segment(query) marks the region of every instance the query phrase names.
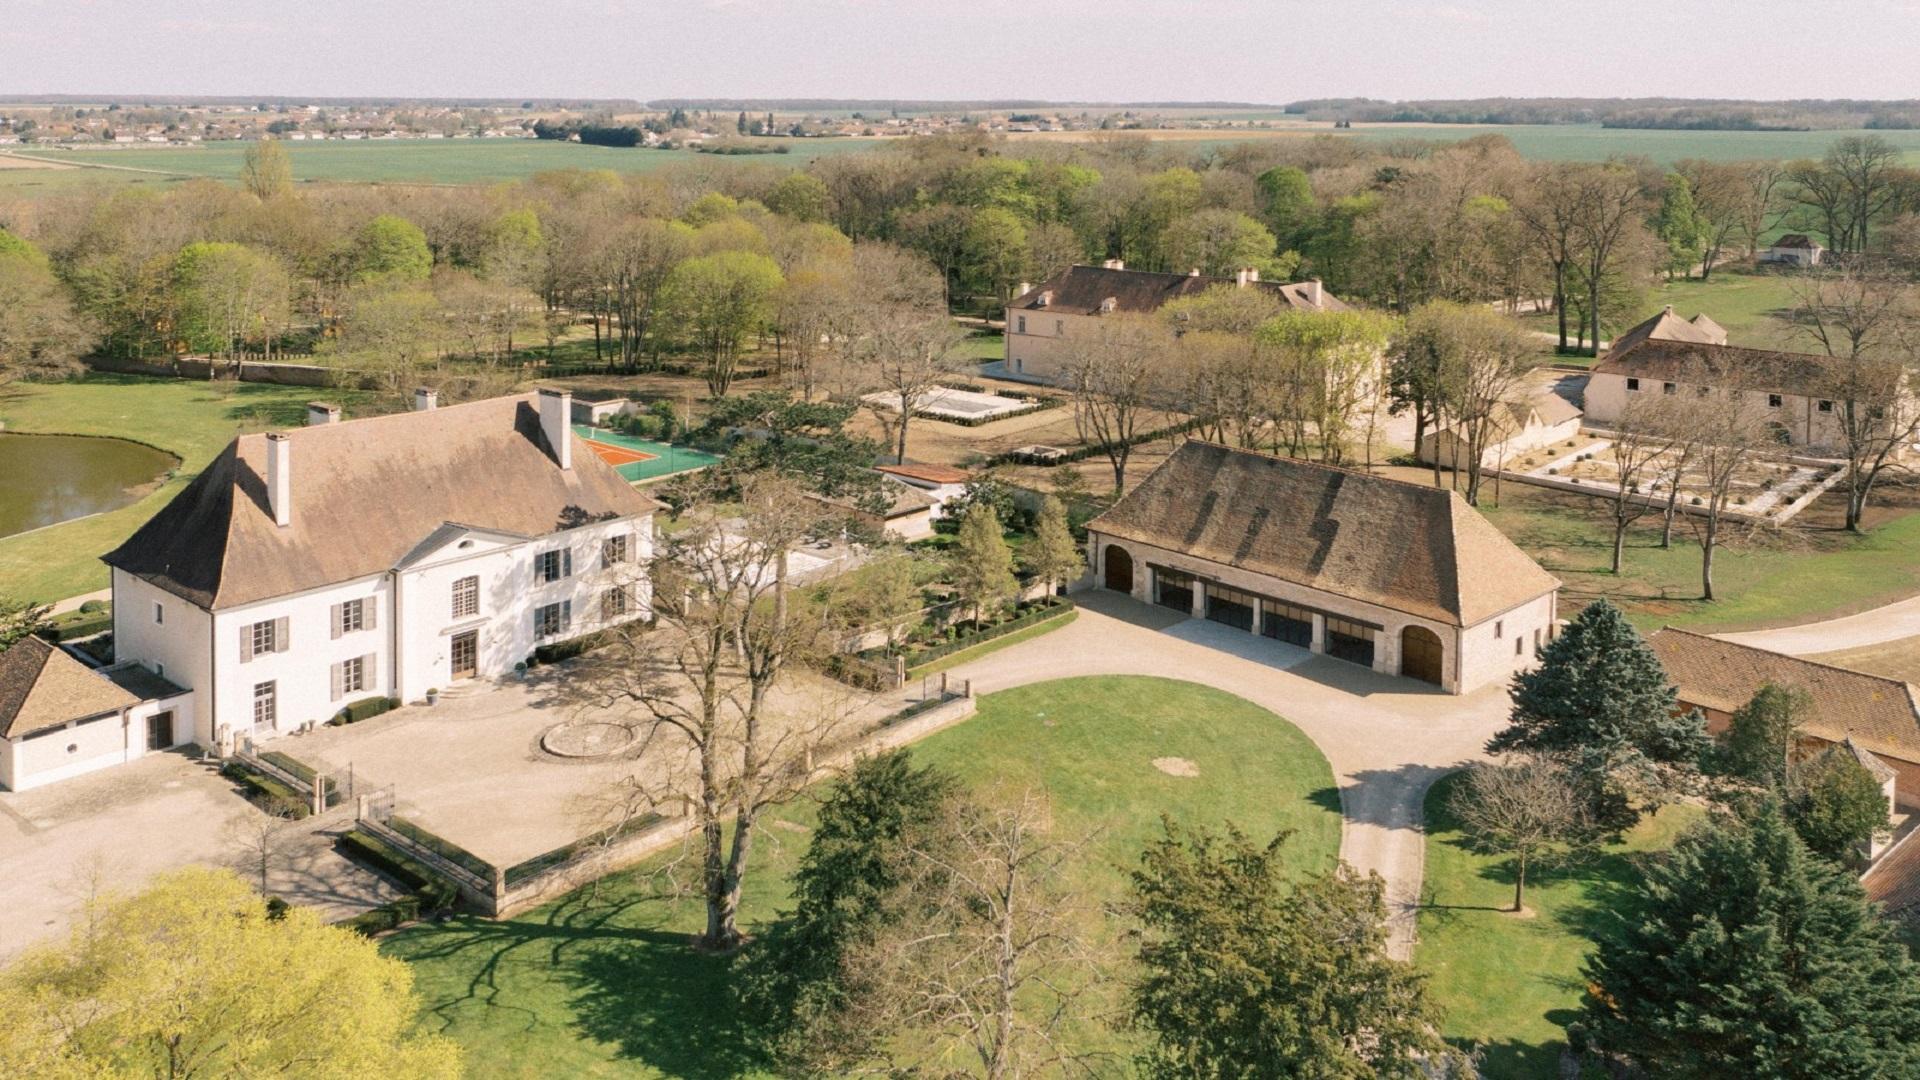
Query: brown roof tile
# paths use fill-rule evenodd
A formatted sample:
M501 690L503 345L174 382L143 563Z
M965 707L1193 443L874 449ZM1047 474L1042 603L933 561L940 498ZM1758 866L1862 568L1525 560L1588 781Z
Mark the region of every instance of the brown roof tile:
M1088 524L1089 530L1161 547L1452 625L1470 626L1556 589L1560 584L1454 492L1191 439L1117 504Z
M1883 854L1862 879L1862 885L1869 899L1883 905L1887 914L1920 922L1920 829L1908 834L1890 851Z
M0 738L15 738L59 727L69 722L116 711L138 703L140 699L38 637L26 637L0 652Z
M1669 627L1648 638L1685 703L1724 713L1736 712L1765 684L1802 688L1812 696L1812 715L1801 727L1807 734L1834 743L1847 742L1876 755L1920 764L1920 709L1915 708L1914 687L1899 680L1850 670Z
M1106 300L1113 299L1115 312L1151 313L1173 299L1196 295L1214 286L1235 284L1234 279L1195 275L1076 265L1011 300L1010 307L1025 310L1058 310L1077 315L1100 314ZM1307 310L1347 310L1349 306L1321 288L1319 303L1315 304L1311 295L1315 282L1257 282L1249 286L1270 292L1292 308ZM1042 294L1051 294L1043 305Z
M963 484L972 479L973 474L966 470L951 466L936 464L907 464L903 465L875 465L876 471L893 475L909 480L918 480L935 485Z
M267 437L257 434L237 437L180 495L103 561L208 609L231 607L374 574L392 568L437 528L450 521L522 536L538 536L601 518L649 513L658 504L632 487L573 434L572 469L559 470L546 447L533 394L528 394L287 431L291 456L292 524L276 527L266 495Z

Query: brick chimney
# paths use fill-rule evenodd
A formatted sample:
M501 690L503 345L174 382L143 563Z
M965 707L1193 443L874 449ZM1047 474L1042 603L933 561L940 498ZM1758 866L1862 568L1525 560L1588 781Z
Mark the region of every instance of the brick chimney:
M277 526L283 528L291 524L291 449L289 436L283 432L267 433L267 486L269 506Z
M1014 294L1016 298L1024 295L1031 290L1031 283L1023 281L1018 284Z
M543 387L539 389L537 397L542 433L552 452L559 467L564 470L571 470L571 430L570 426L571 392Z
M431 411L437 408L437 390L430 388L423 387L415 389L413 396L413 407L415 411Z
M1108 259L1103 261L1103 268L1111 270L1124 270L1125 266L1124 261L1120 259Z
M1316 308L1322 306L1324 293L1322 280L1318 278L1311 278L1306 284L1306 295L1310 303Z
M306 406L306 417L308 426L320 426L337 423L341 420L341 410L339 406L328 403L318 402L309 402Z

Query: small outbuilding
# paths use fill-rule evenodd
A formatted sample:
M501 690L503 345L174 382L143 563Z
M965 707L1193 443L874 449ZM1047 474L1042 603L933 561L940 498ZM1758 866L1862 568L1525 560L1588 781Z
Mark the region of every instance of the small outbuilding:
M1098 585L1159 605L1393 675L1403 675L1459 694L1502 683L1529 665L1554 632L1559 583L1453 491L1196 440L1185 443L1133 491L1088 524L1090 561Z
M0 652L0 788L20 791L132 760L147 753L180 745L192 739L191 693L134 663L92 670L56 646L31 635Z
M1532 399L1501 402L1494 410L1481 454L1484 466L1497 468L1531 451L1577 437L1582 419L1582 410L1555 394L1548 393ZM1441 465L1456 469L1463 468L1471 456L1470 433L1464 425L1455 424L1433 430L1422 437L1416 452L1417 459L1424 464L1433 464L1437 458Z
M1818 266L1821 262L1825 249L1806 234L1792 233L1783 235L1762 251L1759 261L1763 263L1804 267Z

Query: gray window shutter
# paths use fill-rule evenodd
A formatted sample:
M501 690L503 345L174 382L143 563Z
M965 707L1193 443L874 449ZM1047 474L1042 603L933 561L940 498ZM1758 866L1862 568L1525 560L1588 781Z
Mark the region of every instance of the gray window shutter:
M336 639L341 636L344 619L343 614L344 605L337 603L330 606L330 637Z
M344 671L343 663L336 662L330 665L330 700L339 701L343 695Z
M369 653L362 656L363 676L369 692L378 693L382 684L379 677L377 654Z
M253 658L252 643L252 625L243 623L239 628L240 646L240 661L244 663L249 662Z
M563 632L570 627L571 609L571 599L561 601L561 628Z
M378 629L378 611L379 601L377 595L368 597L363 601L364 629L369 630Z
M289 617L283 616L274 621L274 652L285 652L290 650L289 629Z
M561 577L571 577L573 573L572 558L571 547L562 548L561 557L562 568L561 573Z

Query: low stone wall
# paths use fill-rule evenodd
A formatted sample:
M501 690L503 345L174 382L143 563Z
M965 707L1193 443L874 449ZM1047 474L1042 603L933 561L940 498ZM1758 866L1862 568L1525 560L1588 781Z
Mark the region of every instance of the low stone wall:
M236 378L240 381L292 386L327 387L335 385L340 371L317 365L270 362L241 361L236 364L211 358L190 356L160 360L143 360L109 357L90 357L86 363L94 370L115 373L202 380L210 380L216 377Z

